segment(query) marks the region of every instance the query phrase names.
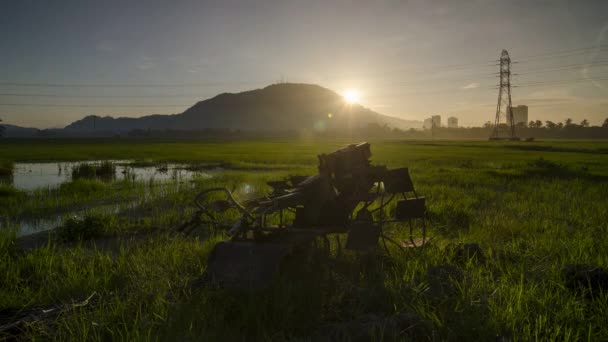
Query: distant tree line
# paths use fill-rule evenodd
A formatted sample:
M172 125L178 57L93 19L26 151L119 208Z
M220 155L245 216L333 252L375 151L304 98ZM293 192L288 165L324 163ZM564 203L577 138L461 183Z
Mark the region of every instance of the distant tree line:
M568 139L608 139L608 117L601 126L591 126L586 118L579 123L575 123L570 117L563 122L543 121L538 120L530 121L527 125L522 123L518 124L515 129L516 135L521 138ZM488 121L481 127L459 128L449 128L441 127L426 131L426 135L433 138L452 139L483 139L489 137L494 127L493 123ZM502 124L502 129L507 129L506 124Z
M288 130L280 131L272 130L264 131L221 129L189 130L163 130L137 129L119 134L109 131L83 132L76 132L57 129L47 129L35 131L31 138L81 138L85 137L100 138L106 137L144 139L148 138L199 139L278 138L305 137L319 137L357 139L488 139L493 129L493 125L490 121L480 127L464 127L458 128L434 127L428 130L414 129L403 130L384 125L373 123L354 129L300 130ZM530 121L527 125L523 124L516 125L516 135L523 139L529 138L552 139L608 139L608 117L601 126L590 126L588 120L583 120L579 123L575 123L572 119L568 119L563 122L542 121L538 120ZM4 127L0 126L0 137L4 132Z
M197 131L171 130L133 130L122 136L137 138L231 138L254 137L283 138L305 136L334 138L365 139L375 138L380 139L488 139L493 129L493 124L489 122L481 127L466 127L458 128L436 127L429 130L411 129L405 130L394 128L384 124L371 123L365 126L348 130L342 129L313 130L257 131L221 129L209 129ZM568 119L563 122L555 123L548 120L544 123L539 120L531 122L527 125L521 124L516 127L516 135L522 138L552 138L557 139L561 138L578 139L608 139L608 119L605 120L602 126L590 126L586 119L577 124L572 119Z
M571 119L556 123L551 121L542 122L541 120L531 121L528 125L524 124L517 125L515 130L517 136L523 139L530 138L553 139L608 139L608 117L601 126L591 126L588 120L584 119L578 124ZM375 124L370 124L366 128L359 131L360 135L372 137L400 138L411 139L487 139L492 132L494 125L490 122L488 122L481 127L464 127L458 128L436 127L426 130L413 129L407 130L392 129L386 126L382 126ZM506 124L502 128L507 129Z
M4 125L1 124L2 120L1 118L0 121L0 138L4 136L4 133L5 129Z
M544 124L541 120L530 121L527 126L523 125L519 125L516 129L526 134L541 138L579 138L583 139L587 138L591 139L608 138L608 118L606 118L601 126L591 126L587 119L583 119L580 123L575 123L570 117L563 122L544 121Z

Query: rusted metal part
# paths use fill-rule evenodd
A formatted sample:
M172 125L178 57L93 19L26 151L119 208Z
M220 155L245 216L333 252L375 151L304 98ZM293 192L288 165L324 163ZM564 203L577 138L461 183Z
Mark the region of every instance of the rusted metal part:
M327 234L348 233L346 248L361 252L369 252L376 249L380 240L388 252L387 241L402 249L401 245L383 233L383 226L389 223L405 222L409 228L411 245L418 246L414 237L414 221L420 221L422 228L422 241L426 241L425 213L425 199L417 194L407 168L388 170L386 166L370 164L371 148L369 143L360 143L347 146L332 153L319 155L319 173L312 176L292 176L285 180L267 182L273 190L269 195L240 203L227 188L214 188L203 191L196 198L195 202L199 210L183 231L187 233L193 230L197 225L208 224L215 228L228 226L229 241L218 243L211 255L206 277L211 281L224 286L254 289L267 286L279 268L281 259L299 246L308 245L318 237L327 242ZM230 224L218 221L218 215L232 209L238 211L242 217ZM210 193L223 193L227 198L213 201L205 200ZM386 208L396 201L394 217L387 218ZM285 222L284 211L295 213L292 222ZM277 226L275 214L280 217Z

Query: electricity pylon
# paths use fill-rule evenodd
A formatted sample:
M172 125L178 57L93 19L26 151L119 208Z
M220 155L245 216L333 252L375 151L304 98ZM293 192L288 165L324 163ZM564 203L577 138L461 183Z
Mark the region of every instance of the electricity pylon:
M502 50L501 56L499 61L500 69L499 75L500 79L499 88L498 99L494 126L489 140L499 140L504 139L515 140L519 140L515 134L515 127L512 109L511 90L511 73L510 69L511 65L511 60L507 51L508 50ZM501 123L501 118L504 118L504 123Z

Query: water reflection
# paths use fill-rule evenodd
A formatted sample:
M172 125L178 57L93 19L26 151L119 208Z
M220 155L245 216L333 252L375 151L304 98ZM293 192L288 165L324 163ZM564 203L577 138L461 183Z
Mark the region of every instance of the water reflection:
M109 181L114 180L148 181L152 179L156 181L162 181L188 179L195 175L204 176L208 176L209 174L187 169L187 166L182 164L170 164L139 166L138 164L123 160L112 160L106 161L66 162L36 163L16 163L14 169L12 178L5 178L3 182L12 183L15 188L22 190L30 191L39 188L56 187L63 183L70 181L74 178L101 178ZM92 167L96 166L98 167L110 164L114 165L115 170L107 171L110 166L105 166L105 171L101 172L102 177L96 177L98 171L94 171Z
M109 181L143 181L146 185L144 194L135 201L123 201L119 203L95 205L83 209L81 208L40 218L27 218L10 222L0 221L0 230L6 224L18 227L18 235L22 236L56 228L62 223L66 215L73 215L80 216L92 210L97 212L114 213L141 205L149 200L152 192L162 197L169 191L178 191L181 186L191 186L185 182L196 177L210 178L213 171L204 172L190 168L183 164L167 163L159 165L138 164L128 160L111 160L112 166L110 172L101 172L102 177L97 177L97 170L92 171L91 166L100 166L106 164L106 169L110 169L106 161L66 162L36 163L15 163L12 176L0 178L0 182L11 184L17 189L25 191L32 191L38 189L52 189L75 179L92 177Z

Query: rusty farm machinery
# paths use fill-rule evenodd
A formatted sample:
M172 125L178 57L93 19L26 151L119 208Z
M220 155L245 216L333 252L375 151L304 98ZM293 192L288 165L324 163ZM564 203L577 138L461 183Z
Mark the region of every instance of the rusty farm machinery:
M417 195L407 168L390 169L370 164L371 152L370 143L360 143L347 146L332 153L319 155L318 174L309 177L293 176L286 180L269 182L272 191L269 195L241 202L225 187L211 188L203 191L194 199L198 210L193 219L179 229L187 233L204 224L226 229L230 240L217 243L210 256L205 276L208 281L224 287L243 288L262 288L268 285L279 268L282 259L300 246L308 246L319 241L329 250L328 234L347 234L345 248L361 252L372 252L382 243L388 253L387 241L403 248L404 244L389 237L382 229L386 224L403 223L409 227L409 241L406 246L418 247L426 243L425 212L425 198ZM223 224L217 217L228 210L237 210L239 219L229 225ZM421 226L422 239L414 239L414 226ZM385 210L394 200L397 204L388 216ZM213 197L226 199L209 200ZM415 220L422 224L415 225Z

